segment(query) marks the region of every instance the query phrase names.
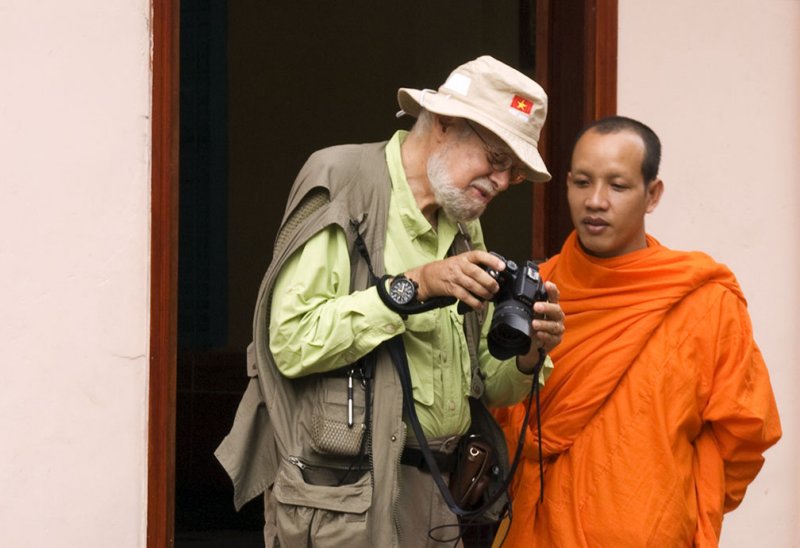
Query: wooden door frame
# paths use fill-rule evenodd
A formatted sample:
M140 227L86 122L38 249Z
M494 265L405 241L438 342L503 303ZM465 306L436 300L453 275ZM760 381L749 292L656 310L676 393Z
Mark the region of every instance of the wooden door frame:
M179 0L152 0L152 97L151 228L150 349L148 437L147 548L166 548L174 545L175 443L177 352L178 231L179 89Z
M179 0L152 0L152 82L151 265L149 405L148 434L147 548L165 548L174 546L175 444L178 260L179 46ZM553 175L552 183L533 185L533 257L542 258L557 252L565 232L564 218L568 219L564 190L564 157L572 145L569 135L589 120L616 112L618 0L587 0L566 3L555 0L536 0L536 78L550 94L550 113L540 143L540 149ZM558 70L559 65L579 67L580 92L577 97L579 117L568 120L566 132L550 129L561 126L553 108L561 94L571 85L569 73ZM581 47L569 46L570 38L557 31L564 23L583 30ZM568 3L579 8L566 14L558 11Z
M540 260L559 252L562 244L572 228L566 197L566 178L573 141L578 131L590 121L616 113L618 28L618 0L585 0L564 2L557 0L536 0L536 47L535 78L549 94L549 113L539 144L540 151L553 177L549 183L533 185L532 240L532 258ZM577 37L566 29L582 28L583 34Z

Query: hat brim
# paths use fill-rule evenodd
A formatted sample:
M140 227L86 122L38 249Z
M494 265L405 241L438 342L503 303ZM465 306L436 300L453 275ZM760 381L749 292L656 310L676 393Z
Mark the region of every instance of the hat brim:
M505 126L482 112L459 100L453 95L438 92L434 90L420 90L408 88L399 88L397 98L401 109L407 114L418 117L423 107L427 110L436 114L468 119L479 124L502 140L527 167L525 171L526 179L535 182L546 182L552 178L539 153L537 147L511 129Z

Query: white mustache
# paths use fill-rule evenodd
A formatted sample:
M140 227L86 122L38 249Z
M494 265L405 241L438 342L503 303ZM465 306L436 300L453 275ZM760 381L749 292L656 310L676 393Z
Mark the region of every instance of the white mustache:
M497 192L492 182L487 178L483 177L472 181L471 185L479 189L483 193L490 197L490 198L494 198Z

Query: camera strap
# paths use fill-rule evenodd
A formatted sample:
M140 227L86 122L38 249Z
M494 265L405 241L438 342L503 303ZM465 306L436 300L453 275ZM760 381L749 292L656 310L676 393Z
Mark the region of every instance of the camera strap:
M488 510L507 492L520 461L530 418L531 406L535 398L536 403L540 481L540 496L543 500L544 480L541 435L541 421L538 378L545 359L545 352L539 348L539 357L532 374L533 380L530 392L526 398L525 413L519 435L516 450L507 475L496 490L485 497L484 502L480 507L471 510L463 508L457 504L444 480L419 422L413 398L413 389L402 335L398 335L384 343L400 379L403 393L403 406L432 477L450 510L457 516L466 520L478 518ZM367 247L359 230L361 222L351 219L351 226L356 234L354 243L357 250L367 264L372 285L379 283L380 279L375 275ZM469 248L469 238L459 223L460 234L467 240L465 245ZM479 406L484 404L478 400Z
M454 499L441 473L423 432L417 416L413 398L412 386L407 359L401 334L384 343L399 375L404 395L403 403L405 411L418 442L427 466L433 479L450 510L456 515L465 520L472 519L479 517L491 507L508 489L519 464L529 420L531 405L535 397L537 404L537 418L539 414L539 404L538 375L544 360L544 353L540 350L540 358L533 372L534 378L527 401L526 410L515 454L507 476L503 480L499 488L486 496L484 504L475 509L467 509L460 507ZM542 466L540 443L540 466Z

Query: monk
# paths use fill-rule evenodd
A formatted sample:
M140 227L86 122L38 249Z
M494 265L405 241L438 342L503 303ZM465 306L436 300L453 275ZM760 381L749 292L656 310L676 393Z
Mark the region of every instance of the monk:
M544 278L558 284L567 327L562 343L550 354L556 366L541 392L541 430L545 489L542 498L536 420L531 420L523 451L524 457L512 487L514 515L503 523L495 539L495 547L568 547L718 546L724 513L736 508L764 462L763 453L781 437L781 427L766 366L754 339L744 296L731 270L702 253L669 250L645 232L644 217L657 207L665 186L658 176L660 141L652 130L640 122L619 116L593 122L577 139L567 180L567 193L574 229L559 254L540 266ZM514 454L525 412L524 403L496 412Z

